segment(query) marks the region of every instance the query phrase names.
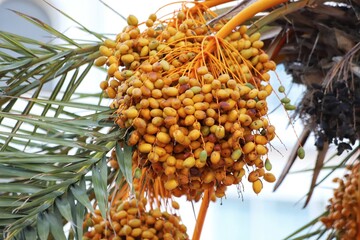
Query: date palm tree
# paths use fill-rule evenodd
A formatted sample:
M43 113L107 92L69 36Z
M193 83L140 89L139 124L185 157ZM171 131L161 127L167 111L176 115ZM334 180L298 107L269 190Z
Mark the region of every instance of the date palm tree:
M78 86L87 80L87 75L94 67L94 61L100 57L99 48L108 37L92 31L54 6L48 5L78 25L80 29L95 37L98 41L76 41L32 16L17 12L18 15L50 33L55 38L61 40L62 44L45 43L7 32L0 31L0 81L6 84L0 91L0 234L6 239L82 239L85 215L97 206L102 216L107 217L109 196L123 186L131 185L133 180L131 160L132 148L126 145L129 132L115 124L113 111L102 100L102 94L84 94L77 91ZM359 158L360 90L360 72L358 64L360 35L358 31L360 0L344 0L332 1L318 0L280 1L265 9L251 7L254 3L265 1L247 0L229 8L221 7L227 0L211 0L204 3L206 7L218 6L217 12L220 16L209 19L208 26L213 25L226 19L243 14L245 10L252 9L252 14L243 18L249 26L248 35L259 31L265 36L266 52L278 63L284 64L286 70L293 78L293 82L305 85L307 89L295 113L305 123L304 131L299 137L299 144L304 145L311 132L315 134L318 153L313 171L313 178L305 205L307 205L315 188L326 178L318 180L319 172L325 169L331 169L331 173ZM315 231L299 236L304 231L318 223L320 216L288 237L297 235L299 239L322 235L330 229L321 224ZM332 145L337 146L338 155L346 156L331 167L325 159L325 154ZM298 146L294 146L294 150L274 189L278 188L297 158ZM200 230L206 212L206 202L204 201L197 226ZM44 84L53 82L54 87L50 94L44 90ZM112 163L112 149L116 149L117 158ZM335 238L337 232L330 230L330 236ZM200 238L197 232L194 239ZM329 213L324 209L324 216ZM119 166L115 169L112 164Z

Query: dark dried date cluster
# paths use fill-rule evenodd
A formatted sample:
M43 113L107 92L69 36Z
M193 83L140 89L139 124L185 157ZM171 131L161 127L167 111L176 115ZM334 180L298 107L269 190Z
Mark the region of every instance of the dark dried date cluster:
M337 145L338 156L345 150L351 150L351 147L360 136L360 95L351 89L359 89L359 86L355 86L349 87L348 82L344 81L335 81L329 86L325 87L315 84L311 85L313 89L311 99L308 106L305 108L305 112L311 116L317 126L316 131L317 138L315 144L318 149L322 149L325 141Z

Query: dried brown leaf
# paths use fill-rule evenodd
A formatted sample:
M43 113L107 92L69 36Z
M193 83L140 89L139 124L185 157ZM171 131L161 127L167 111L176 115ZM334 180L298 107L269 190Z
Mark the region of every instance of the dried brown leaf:
M277 189L281 184L289 172L290 169L294 163L297 158L297 153L298 147L293 147L292 151L288 159L288 161L283 170L276 183L274 187L274 191L278 190ZM303 131L299 137L299 141L301 145L304 145L306 142L311 132L311 128L308 126L306 126L303 130Z

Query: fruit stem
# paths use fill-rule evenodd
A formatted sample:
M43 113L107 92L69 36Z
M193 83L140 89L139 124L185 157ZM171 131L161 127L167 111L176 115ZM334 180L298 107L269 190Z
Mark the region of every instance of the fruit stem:
M209 0L202 3L202 4L207 7L209 8L223 4L228 2L235 1L233 0Z
M205 220L206 215L210 201L210 190L208 189L204 191L204 195L200 208L196 222L195 228L193 234L192 240L199 240L201 235L202 228Z
M190 9L190 12L195 12L200 9L199 8L203 7L208 8L214 7L228 2L235 1L233 0L207 0L209 1L200 2L194 1L195 5L195 6Z
M267 9L288 1L289 0L271 0L273 1L265 0L258 0L242 10L219 30L216 35L219 38L224 38L230 34L233 29L240 25L247 20L251 18L256 14Z

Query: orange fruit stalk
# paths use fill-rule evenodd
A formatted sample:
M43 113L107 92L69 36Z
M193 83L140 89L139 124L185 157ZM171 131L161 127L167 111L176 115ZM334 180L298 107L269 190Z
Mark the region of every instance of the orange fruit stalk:
M254 16L256 14L267 9L278 5L282 3L287 2L287 0L271 0L273 1L265 0L258 0L241 11L221 28L217 33L216 36L220 38L224 38L230 34L232 30L243 23L247 20Z
M202 229L205 219L208 207L210 202L210 198L212 189L210 190L206 190L204 191L204 195L198 215L195 227L193 234L192 240L199 240L200 238L201 233Z

